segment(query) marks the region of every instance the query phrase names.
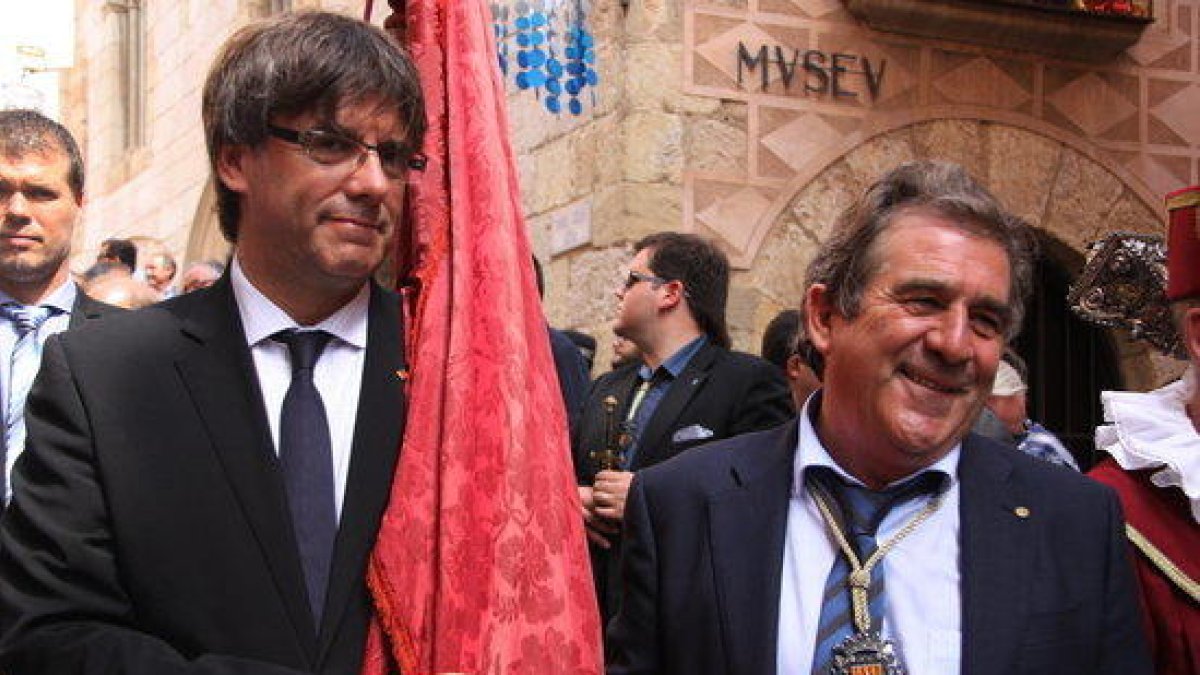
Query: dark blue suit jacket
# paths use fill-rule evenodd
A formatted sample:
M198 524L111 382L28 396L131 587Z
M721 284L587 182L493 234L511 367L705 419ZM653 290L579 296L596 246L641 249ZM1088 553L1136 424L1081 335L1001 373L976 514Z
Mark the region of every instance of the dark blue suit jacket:
M716 442L637 474L626 510L622 608L610 626L610 675L639 673L756 675L776 673L778 609L787 511L797 439L796 420L777 428ZM965 440L959 465L963 617L962 674L973 675L1104 673L1125 675L1151 672L1137 613L1134 579L1127 557L1120 506L1111 490L1077 474L1035 460L973 434ZM1029 508L1025 519L1013 513L1019 505Z

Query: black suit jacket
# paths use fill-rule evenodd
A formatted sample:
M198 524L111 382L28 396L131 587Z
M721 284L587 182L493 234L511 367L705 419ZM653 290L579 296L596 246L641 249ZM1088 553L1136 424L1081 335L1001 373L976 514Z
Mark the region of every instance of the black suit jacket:
M99 318L111 313L117 313L126 311L125 309L95 300L86 294L83 289L77 286L76 289L77 293L68 322L68 329L75 329L94 319Z
M636 475L627 508L622 576L625 591L621 611L610 627L610 675L639 673L756 675L776 673L778 610L787 515L798 426L794 423L710 445ZM961 672L967 675L1149 674L1150 670L1135 601L1135 583L1126 553L1120 507L1112 491L1077 474L1036 460L972 434L965 440L959 464L963 643ZM1013 509L1026 506L1029 516L1021 519Z
M750 355L725 349L709 343L699 350L676 379L648 421L631 468L636 471L659 463L700 444L778 425L790 418L793 412L789 389L781 371L770 363ZM579 484L591 485L598 470L589 453L601 448L604 440L604 418L602 400L611 395L617 397L619 416L623 420L639 380L636 366L626 366L602 376L592 386L573 443L574 461ZM712 435L706 438L675 440L675 433L696 424L711 431Z
M750 355L728 350L709 343L698 351L673 383L648 421L631 468L636 471L655 465L686 450L711 441L779 425L792 415L792 403L789 389L779 369L768 362ZM598 468L589 454L602 447L604 439L604 418L602 402L610 394L619 400L620 420L624 417L639 380L635 364L606 374L594 383L573 440L573 450L577 479L581 485L592 485ZM590 553L603 622L607 622L616 610L619 599L619 540L613 549L605 550L593 546ZM707 438L675 440L676 432L698 424L712 432Z
M185 673L235 674L358 673L371 606L363 574L390 486L403 419L402 398L397 374L402 356L396 296L373 286L366 357L347 485L322 626L313 626L280 475L251 358L227 276L213 287L134 312L109 317L48 340L41 371L28 400L29 443L16 469L19 487L0 528L0 667L6 675L120 672L127 675Z
M127 311L122 308L98 301L85 294L82 288L76 285L76 296L71 309L67 329L76 329L90 321L100 318L111 313ZM0 516L7 506L0 496Z

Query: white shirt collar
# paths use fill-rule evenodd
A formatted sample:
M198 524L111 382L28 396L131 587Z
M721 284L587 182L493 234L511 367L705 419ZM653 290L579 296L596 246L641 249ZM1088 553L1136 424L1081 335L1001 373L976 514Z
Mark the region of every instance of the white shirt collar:
M77 296L78 290L77 286L73 280L69 279L35 304L42 306L54 307L64 314L70 314ZM11 302L23 304L0 290L0 304Z
M248 345L252 347L282 330L300 328L299 324L277 305L258 290L245 275L239 259L235 256L231 272L232 289L237 303ZM367 323L370 295L370 283L366 283L354 298L327 318L316 325L303 328L324 330L345 343L359 349L365 349L367 340Z
M845 480L853 484L864 485L862 481L845 471L831 456L823 445L812 422L812 414L816 411L820 395L819 391L809 397L801 411L799 423L798 444L794 466L792 495L797 496L803 492L805 470L811 466L829 467ZM957 481L957 470L961 452L961 442L955 444L945 456L933 464L895 481L891 485L902 483L922 473L933 471L945 473L950 479L943 484L946 490L950 489Z

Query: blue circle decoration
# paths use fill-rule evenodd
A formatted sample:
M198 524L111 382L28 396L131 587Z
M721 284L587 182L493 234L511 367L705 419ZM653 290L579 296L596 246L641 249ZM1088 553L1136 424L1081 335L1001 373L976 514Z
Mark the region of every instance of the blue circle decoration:
M529 70L524 73L526 76L526 81L531 88L538 88L543 86L546 80L545 74L538 70Z
M513 81L519 90L533 90L550 114L581 116L586 106L584 94L594 107L600 78L595 66L598 60L595 37L588 28L587 6L603 0L489 0L500 69L506 80L512 68Z

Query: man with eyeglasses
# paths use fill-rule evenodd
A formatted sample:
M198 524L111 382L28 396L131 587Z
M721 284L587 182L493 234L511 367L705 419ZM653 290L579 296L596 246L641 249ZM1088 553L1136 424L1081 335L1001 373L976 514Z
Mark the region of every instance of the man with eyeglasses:
M617 543L624 516L625 499L634 473L704 443L777 425L792 417L792 407L786 381L769 362L731 349L725 314L729 279L729 263L724 253L709 240L690 234L663 232L641 239L617 294L618 304L613 331L636 345L642 356L641 368L620 368L594 382L573 440L574 458L588 536L593 544L593 565L603 617L606 621L617 610ZM615 444L618 457L608 457L604 451Z
M43 369L30 397L29 439L12 506L0 529L0 671L7 675L118 672L128 675L358 673L361 665L371 606L363 574L390 488L403 421L401 329L397 298L370 280L400 226L409 172L419 169L425 118L417 73L406 55L380 30L348 17L316 12L284 15L237 32L222 49L204 87L203 116L222 232L237 248L228 272L212 286L48 343Z

